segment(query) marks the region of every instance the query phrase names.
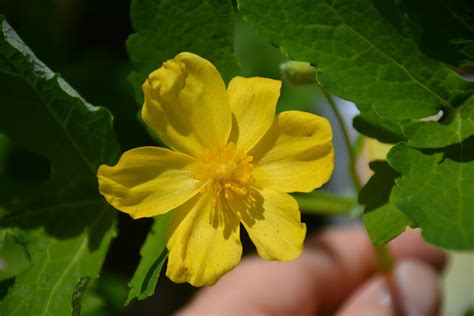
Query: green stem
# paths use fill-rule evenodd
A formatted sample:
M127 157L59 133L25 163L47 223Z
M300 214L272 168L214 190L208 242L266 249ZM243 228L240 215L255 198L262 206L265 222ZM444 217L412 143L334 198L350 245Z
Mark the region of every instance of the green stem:
M394 259L390 251L387 246L388 245L374 245L374 249L376 257L378 269L382 274L388 274L392 271L394 264L395 264Z
M356 166L356 155L350 140L349 134L347 128L341 115L337 107L331 94L318 82L317 84L325 96L329 104L334 112L343 133L345 143L349 156L350 162L349 169L354 186L358 192L361 190L362 186L360 179L357 173ZM395 263L394 259L391 253L386 245L374 245L374 250L377 262L377 265L379 272L387 276L390 274Z
M356 158L351 142L348 130L345 124L341 114L338 109L331 94L320 84L318 82L317 84L325 96L334 113L343 133L343 136L345 143L349 156L350 161L349 164L349 169L352 181L355 188L358 193L361 190L362 186L360 179L357 173L356 166Z
M343 215L350 215L352 210L357 204L357 197L354 196L350 197L343 197L334 195L321 191L314 191L311 193L294 193L293 196L298 202L298 206L299 205L302 212L309 214L320 214Z

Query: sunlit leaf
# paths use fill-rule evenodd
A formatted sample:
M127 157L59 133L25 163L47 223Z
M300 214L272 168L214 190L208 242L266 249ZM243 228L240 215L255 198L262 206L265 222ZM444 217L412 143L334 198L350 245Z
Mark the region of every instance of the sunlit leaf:
M452 112L472 94L474 84L467 82L435 60L426 57L419 49L416 42L403 20L398 27L387 21L372 0L341 0L329 2L321 0L274 1L270 0L238 0L239 8L244 17L248 21L292 59L311 62L318 70L317 78L328 90L337 96L354 102L358 105L370 105L374 111L384 118L397 120L421 118L436 114L442 108Z
M413 148L427 148L439 154L428 154L404 145L411 154L394 156L389 162L401 175L401 179L394 192L385 195L385 202L379 205L378 211L367 213L366 217L371 219L369 227L375 242L382 243L395 236L407 223L397 208L415 225L423 229L425 237L433 243L443 247L460 249L474 247L470 228L474 217L469 207L473 205L469 197L471 190L466 179L472 181L470 173L470 160L458 158L454 160L442 159L442 153L450 152L456 146L463 148L461 156L472 154L471 140L474 134L474 105L473 101L474 82L466 81L439 61L427 56L419 46L410 22L394 1L350 0L325 1L321 0L274 1L268 0L238 0L238 6L245 19L259 30L268 39L294 60L308 61L318 69L317 80L336 96L355 102L362 114L354 121L358 131L385 142L394 143L404 141ZM395 223L384 237L374 230L378 226L386 226ZM432 171L425 170L429 159L437 160L437 164L431 164ZM423 202L430 206L429 216L421 217L422 212L428 214ZM442 201L443 205L433 206L431 201ZM409 169L400 167L402 162L408 165ZM437 120L432 117L443 111ZM448 212L459 216L447 216ZM423 159L424 165L417 166Z
M454 249L474 249L474 151L474 136L460 143L443 149L430 152L424 152L410 148L404 144L399 144L392 149L388 156L390 164L401 174L401 178L397 179L392 198L396 204L414 224L422 229L423 236L431 243L444 247Z

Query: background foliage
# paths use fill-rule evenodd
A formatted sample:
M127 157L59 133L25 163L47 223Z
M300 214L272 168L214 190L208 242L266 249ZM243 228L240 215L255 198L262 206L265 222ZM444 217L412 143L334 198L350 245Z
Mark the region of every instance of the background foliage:
M297 88L284 84L278 109L325 110L315 107L326 93L354 102L361 113L354 119L354 127L362 134L394 145L386 160L370 163L374 175L359 194L358 201L365 206L364 223L375 244L385 244L405 230L406 226L420 227L426 240L445 249L474 250L474 82L465 80L458 74L474 64L474 4L465 0L408 1L382 0L296 0L240 0L236 3L219 0L194 1L148 0L117 1L112 15L106 1L35 1L21 0L0 3L0 36L0 189L0 313L7 315L113 315L126 312L124 302L133 302L130 313L147 314L134 299L145 299L154 293L158 281L159 298L149 303L159 305L185 286L171 285L158 276L166 260L164 229L168 216L134 222L109 207L98 193L95 172L100 163L113 164L122 150L155 143L135 117L143 99L140 87L147 74L181 51L192 51L212 61L227 81L235 75L281 77L278 64L288 59L308 61L317 68L316 85ZM336 196L326 191L297 197L303 210L308 213L349 214L358 208L353 196ZM348 156L356 156L359 146L355 143ZM127 289L123 275L131 280ZM117 215L119 219L119 235L116 228Z

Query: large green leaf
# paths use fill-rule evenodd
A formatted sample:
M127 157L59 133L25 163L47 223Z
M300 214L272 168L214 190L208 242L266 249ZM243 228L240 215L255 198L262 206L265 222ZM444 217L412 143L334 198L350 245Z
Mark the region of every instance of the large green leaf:
M366 229L373 242L377 245L384 244L396 237L405 230L407 226L411 224L410 220L398 209L394 202L392 191L393 186L396 178L399 177L399 173L389 166L387 162L383 161L374 161L370 163L370 167L374 172L374 174L359 194L359 202L365 205L365 212L363 218Z
M68 315L79 312L81 297L87 286L88 280L98 276L109 244L115 233L115 214L97 192L96 169L100 163L114 163L119 151L113 132L111 115L106 109L90 105L58 75L41 62L11 28L4 18L0 16L0 94L2 98L0 109L0 131L6 134L12 145L9 162L0 183L0 206L5 209L0 225L5 229L14 228L15 240L26 248L31 260L29 267L5 285L10 288L1 291L7 294L0 303L0 314L5 315Z
M388 155L389 163L401 174L401 178L397 179L392 198L396 204L415 225L420 227L425 238L432 243L444 247L454 249L474 249L474 150L474 136L458 144L432 152L423 152L409 147L402 143L394 147Z
M154 294L156 285L161 271L168 254L166 247L167 240L166 229L168 221L170 217L170 213L168 213L154 218L154 223L140 251L141 259L132 279L129 284L130 289L127 301L128 303L135 298L142 300Z
M474 90L474 83L466 81L437 61L426 56L419 48L408 26L408 22L399 16L395 22L385 17L390 9L390 1L354 0L339 0L333 1L315 0L280 1L266 0L239 0L239 8L245 18L292 59L312 62L318 70L317 79L333 94L356 103L363 115L366 108L372 112L371 122L383 127L386 123L428 125L419 119L437 114L441 109L445 113L442 122L428 123L444 130L443 124L452 125L448 128L455 131L459 125L458 121L472 121L472 110L465 114L465 109L473 105L468 101ZM461 135L464 139L474 134L474 126L470 124L462 124L465 128ZM360 131L366 132L363 126Z
M141 106L143 98L140 87L151 71L160 67L163 61L173 58L177 54L184 51L195 53L211 61L221 73L225 80L229 80L238 73L238 63L233 51L234 20L231 0L211 0L203 1L195 0L185 1L163 0L133 0L131 6L131 13L132 25L136 32L127 39L127 47L131 61L136 70L131 74L130 78L134 87L137 101Z
M400 13L394 1L352 0L299 0L293 1L273 0L238 0L239 8L245 19L292 59L311 62L318 70L317 78L329 91L338 96L355 102L362 114L355 121L356 128L363 133L387 142L405 141L408 146L439 152L449 152L453 146L462 146L465 155L473 154L473 147L468 145L474 136L474 82L468 82L436 60L426 56L419 47L406 16ZM433 243L448 248L473 248L472 228L472 192L471 161L467 159L441 160L443 154L428 154L411 148L407 153L394 155L389 162L402 176L395 190L385 196L386 203L378 204L378 210L366 214L366 224L375 242L382 243L396 235L407 222L397 208L415 225L423 229L425 237ZM389 223L395 224L384 237L374 230ZM431 119L441 111L442 115L436 122ZM438 163L427 168L427 163L432 160ZM433 200L443 202L434 207ZM410 168L402 168L402 163L408 164ZM430 204L429 217L426 206Z

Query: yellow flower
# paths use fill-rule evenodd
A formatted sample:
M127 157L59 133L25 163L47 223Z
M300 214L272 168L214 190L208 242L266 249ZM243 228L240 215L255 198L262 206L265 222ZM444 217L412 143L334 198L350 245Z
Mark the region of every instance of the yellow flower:
M126 151L114 167L102 165L98 170L99 190L111 205L135 218L152 217L174 210L168 226L167 247L169 251L167 276L175 282L188 282L196 286L215 284L218 278L238 264L242 253L240 238L240 223L244 226L255 245L260 256L268 260L290 260L296 258L302 250L306 227L301 221L297 203L287 192L309 192L322 185L329 179L334 167L331 126L325 118L299 111L288 111L275 116L275 109L281 85L280 81L256 77L252 78L234 77L227 88L217 70L209 61L190 53L181 53L172 60L167 61L157 70L152 72L142 87L145 95L142 117L144 121L170 149L155 147L143 147Z

